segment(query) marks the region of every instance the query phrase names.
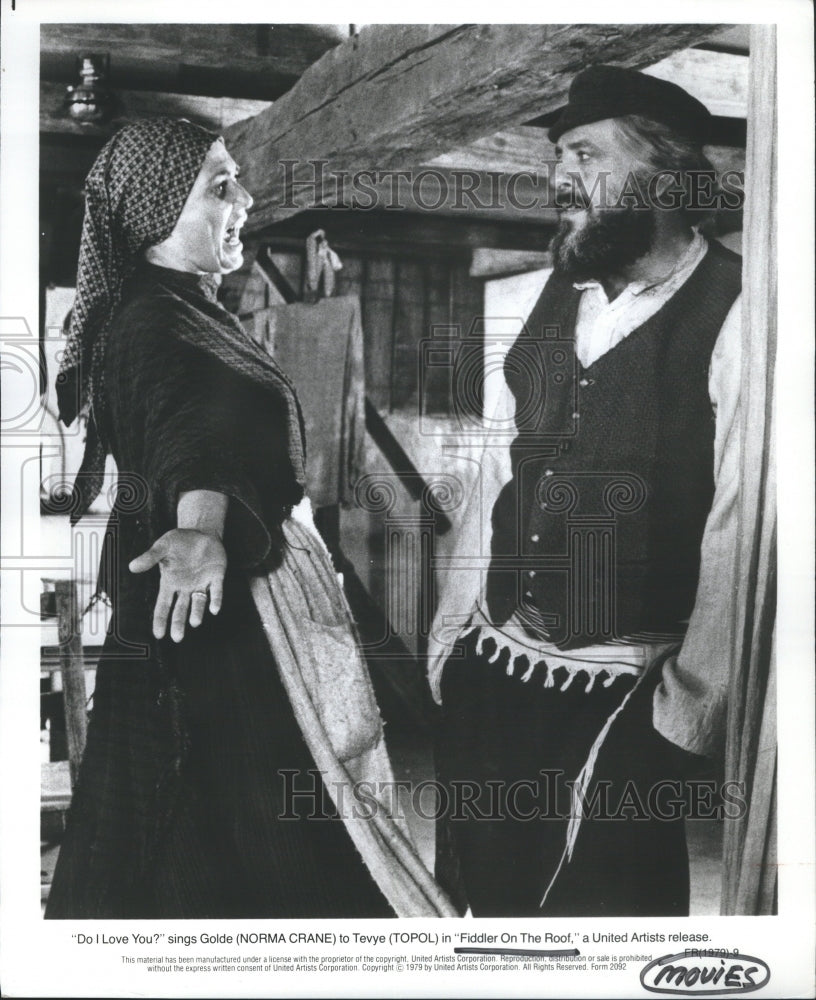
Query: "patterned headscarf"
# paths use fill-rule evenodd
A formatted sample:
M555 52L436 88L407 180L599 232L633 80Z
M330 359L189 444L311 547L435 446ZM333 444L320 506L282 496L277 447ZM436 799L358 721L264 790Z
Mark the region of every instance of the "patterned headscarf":
M89 411L84 459L76 481L72 520L80 518L101 490L108 447L104 439L104 357L108 328L121 298L123 284L145 249L170 237L208 151L218 136L186 120L152 119L126 125L104 146L86 179L86 205L79 255L76 295L66 345L56 385L60 419L69 426L81 411Z

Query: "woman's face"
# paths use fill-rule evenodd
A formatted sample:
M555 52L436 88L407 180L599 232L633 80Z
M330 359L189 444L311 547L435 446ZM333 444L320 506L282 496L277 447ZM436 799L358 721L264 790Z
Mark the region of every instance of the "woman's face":
M227 274L240 267L243 261L243 247L238 235L254 200L238 181L239 169L221 141L217 139L210 148L171 235L163 242L149 249L148 259L176 270L201 274L210 273Z

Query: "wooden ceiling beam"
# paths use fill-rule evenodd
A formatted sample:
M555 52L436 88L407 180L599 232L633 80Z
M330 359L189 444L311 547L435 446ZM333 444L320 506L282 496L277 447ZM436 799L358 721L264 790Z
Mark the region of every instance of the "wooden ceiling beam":
M725 52L737 54L748 55L750 50L750 24L741 24L728 27L721 31L714 32L704 42L699 43L699 47L710 51Z
M382 211L362 212L338 208L306 210L269 227L259 240L279 249L303 250L305 238L317 229L323 229L332 247L337 250L360 253L392 253L400 255L425 255L447 257L458 254L469 260L471 251L479 247L544 252L556 227L553 223L536 221L532 218L513 220L504 218L478 219L469 214L456 218L440 215Z
M229 96L272 101L291 87L307 68L328 50L345 39L348 35L337 25L253 24L42 24L41 29L41 77L51 82L76 83L75 58L90 53L110 54L111 60L111 84L118 88L166 91L221 97Z
M558 219L547 174L538 175L533 171L507 173L469 168L450 169L443 165L429 166L414 169L378 171L376 181L367 172L362 174L341 175L347 182L344 189L327 172L321 180L322 196L315 201L314 207L341 207L369 211L399 212L540 224L556 224Z
M514 128L504 129L494 134L477 139L468 145L441 154L428 161L427 166L482 171L498 171L509 174L525 171L540 172L545 162L554 160L554 147L547 138L546 130L533 126L520 126Z
M257 230L315 204L321 195L314 184L313 159L326 159L334 171L418 166L448 151L561 106L572 77L589 62L610 62L637 67L650 66L677 50L703 40L721 26L692 24L479 25L372 25L330 51L304 73L292 89L266 111L227 130L227 141L257 201L249 225ZM295 163L288 172L280 166L284 159Z

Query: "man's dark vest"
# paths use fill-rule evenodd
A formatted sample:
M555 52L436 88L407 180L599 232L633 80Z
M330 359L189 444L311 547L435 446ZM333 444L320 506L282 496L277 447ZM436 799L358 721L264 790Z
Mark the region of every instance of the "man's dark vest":
M493 622L504 623L516 611L565 649L624 638L644 640L682 636L693 607L699 572L701 539L713 497L714 416L708 389L709 366L716 339L741 286L741 258L714 242L699 265L677 293L653 316L585 370L574 356L574 333L580 294L563 275L553 274L505 361L505 376L516 401L517 436L510 447L514 477L503 489L493 509L492 557L487 582L488 609Z

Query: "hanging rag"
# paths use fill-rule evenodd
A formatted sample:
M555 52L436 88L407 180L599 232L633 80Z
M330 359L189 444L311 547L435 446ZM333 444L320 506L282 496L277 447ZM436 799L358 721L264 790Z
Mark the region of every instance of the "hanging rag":
M350 503L353 497L353 487L363 470L365 435L365 383L361 310L358 296L342 296L310 304L302 303L274 306L255 312L246 325L255 339L274 359L294 385L303 413L308 451L306 474L307 492L315 508Z
M330 247L323 230L318 230L308 236L306 240L306 266L304 270L304 300L308 302L316 302L321 296L321 283L324 297L332 297L335 286L335 272L342 269L342 263L339 257Z

